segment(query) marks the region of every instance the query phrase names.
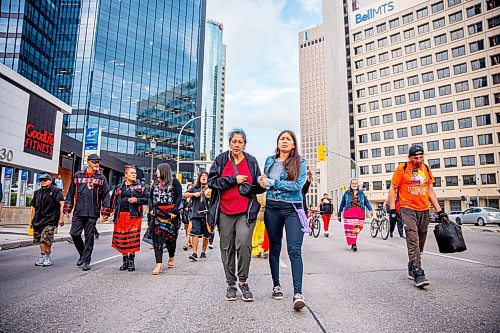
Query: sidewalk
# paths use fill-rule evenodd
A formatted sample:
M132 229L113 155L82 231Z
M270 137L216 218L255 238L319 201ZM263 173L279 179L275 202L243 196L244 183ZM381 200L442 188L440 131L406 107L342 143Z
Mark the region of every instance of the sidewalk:
M25 225L8 225L6 226L0 226L0 250L5 250L35 245L33 243L33 236L27 236L28 227ZM71 223L67 223L62 227L58 227L58 231L54 238L54 242L61 242L69 240L71 238L69 234ZM111 235L113 232L114 224L110 221L105 223L97 223L97 229L101 236ZM144 223L142 227L145 227Z

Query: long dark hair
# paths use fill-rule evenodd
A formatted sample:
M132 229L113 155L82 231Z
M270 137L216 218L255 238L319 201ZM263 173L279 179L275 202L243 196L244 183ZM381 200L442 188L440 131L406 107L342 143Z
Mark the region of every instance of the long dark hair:
M157 185L162 184L160 185L167 186L171 184L172 184L173 178L172 174L172 170L169 164L167 163L162 163L157 166L157 168L160 173L160 175L156 182Z
M277 140L276 157L280 157L279 142L280 138L283 134L288 133L292 137L295 148L292 149L287 159L283 162L283 166L287 174L286 180L296 181L300 173L300 169L301 163L296 137L293 131L289 130L283 130L278 136Z
M201 188L202 184L201 186L201 176L204 174L206 174L208 178L208 172L204 171L202 172L200 172L197 177L197 181L195 185L196 188Z

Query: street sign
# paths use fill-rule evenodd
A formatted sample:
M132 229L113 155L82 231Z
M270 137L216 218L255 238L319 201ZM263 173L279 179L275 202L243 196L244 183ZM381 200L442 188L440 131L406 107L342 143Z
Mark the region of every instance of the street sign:
M82 165L82 169L84 169L88 166L87 161L89 155L94 154L100 155L101 143L101 128L86 128L85 131L83 141Z

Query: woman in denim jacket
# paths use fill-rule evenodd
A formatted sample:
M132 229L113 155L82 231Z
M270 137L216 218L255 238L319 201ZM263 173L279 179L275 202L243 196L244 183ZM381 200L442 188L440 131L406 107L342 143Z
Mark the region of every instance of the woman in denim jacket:
M285 226L288 253L291 264L294 291L293 304L295 310L300 310L306 305L302 292L303 265L301 251L303 236L302 226L296 209L302 209L303 202L302 187L306 179L307 171L306 160L299 156L296 137L292 131L286 130L278 135L276 153L266 159L264 172L259 179L261 186L268 188L266 199L266 210L264 216L265 225L268 233L270 245L269 262L274 286L272 295L273 299L283 299L283 292L279 280L279 264L283 232Z

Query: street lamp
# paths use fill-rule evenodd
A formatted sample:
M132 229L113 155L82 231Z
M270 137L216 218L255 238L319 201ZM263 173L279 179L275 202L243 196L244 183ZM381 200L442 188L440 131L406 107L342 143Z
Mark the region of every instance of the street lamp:
M215 115L201 115L190 119L184 124L179 132L178 136L177 145L177 156L176 171L176 175L179 174L180 166L180 146L181 134L184 129L188 124L197 119L204 117L215 117Z
M152 184L153 180L153 176L154 158L154 152L156 148L157 141L155 141L154 137L150 140L151 156L151 163L150 180L150 184Z

